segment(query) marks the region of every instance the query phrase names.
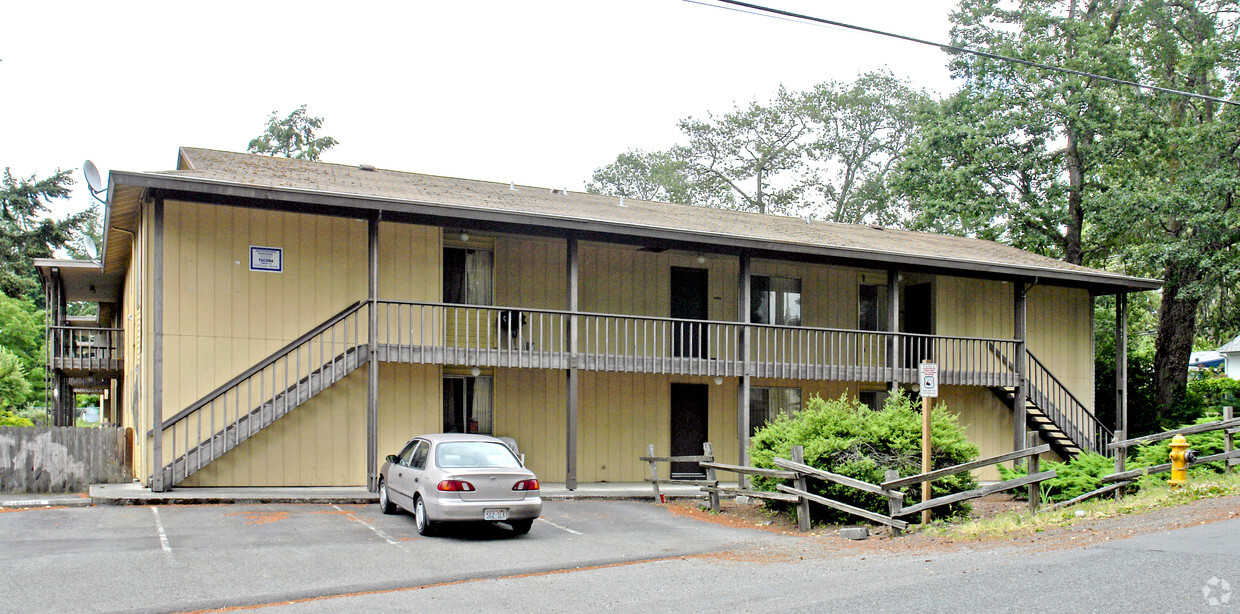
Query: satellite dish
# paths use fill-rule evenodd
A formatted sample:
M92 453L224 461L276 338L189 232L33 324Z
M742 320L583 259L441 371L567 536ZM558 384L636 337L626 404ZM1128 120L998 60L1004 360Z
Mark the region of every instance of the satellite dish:
M98 170L91 160L86 160L83 165L83 171L87 185L92 195L101 202L105 200L98 195L107 191L103 186Z
M87 254L91 260L98 260L98 247L91 237L84 235L82 237L82 241Z

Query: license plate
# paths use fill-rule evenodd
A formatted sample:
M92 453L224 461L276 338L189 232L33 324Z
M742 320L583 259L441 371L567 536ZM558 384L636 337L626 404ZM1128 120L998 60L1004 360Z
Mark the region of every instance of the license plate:
M507 509L498 508L496 509L484 509L484 520L489 521L503 521L507 520L508 513Z

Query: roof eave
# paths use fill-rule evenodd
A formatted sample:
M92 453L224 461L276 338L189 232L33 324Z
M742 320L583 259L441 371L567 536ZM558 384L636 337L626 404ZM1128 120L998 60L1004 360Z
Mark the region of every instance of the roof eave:
M1097 294L1152 290L1163 286L1160 280L1111 274L938 257L847 247L778 242L728 234L695 232L681 229L631 224L615 221L531 213L455 204L313 190L259 186L237 182L153 173L112 171L109 183L143 188L203 193L222 197L309 204L372 211L388 211L481 221L547 226L567 230L598 232L688 242L708 242L744 250L768 251L867 261L890 265L903 265L964 272L986 272L998 277L1054 280L1087 287Z

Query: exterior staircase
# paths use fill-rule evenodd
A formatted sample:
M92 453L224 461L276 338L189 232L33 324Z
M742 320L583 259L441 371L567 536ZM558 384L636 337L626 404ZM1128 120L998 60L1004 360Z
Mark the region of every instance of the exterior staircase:
M1027 373L1026 377L1027 391L1025 406L1027 427L1038 433L1042 439L1064 458L1072 458L1084 452L1092 452L1105 455L1113 433L1096 418L1032 353L1027 351L1026 356ZM1015 387L990 387L991 391L1010 408L1015 411Z
M164 447L171 447L173 460L162 467L159 480L151 480L153 489L167 490L291 412L354 371L369 360L365 329L366 302L357 302L324 322L162 423Z

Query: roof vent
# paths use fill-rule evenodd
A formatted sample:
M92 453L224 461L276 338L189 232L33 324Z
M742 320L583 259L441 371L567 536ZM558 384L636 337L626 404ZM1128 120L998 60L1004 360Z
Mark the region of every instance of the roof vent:
M551 194L563 194L565 190L560 189L556 189L554 188L550 190Z
M374 165L366 164L359 164L359 169L365 171L377 171L377 169Z
M880 225L875 224L871 224L870 223L869 228L877 230L884 230L884 227Z
M515 181L510 181L509 191L516 191L517 189L515 185Z

